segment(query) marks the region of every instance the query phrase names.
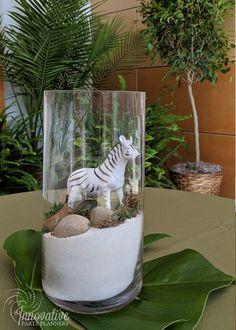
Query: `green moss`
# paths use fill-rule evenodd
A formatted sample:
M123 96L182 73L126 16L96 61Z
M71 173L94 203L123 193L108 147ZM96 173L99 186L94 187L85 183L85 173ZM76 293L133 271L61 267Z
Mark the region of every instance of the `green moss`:
M60 202L59 203L55 203L50 207L48 211L44 213L45 219L49 218L59 211L64 205L64 203Z
M91 209L97 206L97 201L92 199L90 200L86 200L81 202L78 206L75 211L76 214L80 215L89 219L90 217L90 213Z
M133 217L136 217L140 210L140 203L138 197L134 195L132 191L128 192L125 192L123 202L123 204L118 206L118 207L114 212L113 217L112 215L112 220L120 221L124 221Z

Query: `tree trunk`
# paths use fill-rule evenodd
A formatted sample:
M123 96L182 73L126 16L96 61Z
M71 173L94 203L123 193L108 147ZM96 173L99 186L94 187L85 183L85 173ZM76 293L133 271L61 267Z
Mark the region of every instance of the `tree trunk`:
M194 95L193 94L192 83L193 82L188 80L188 91L191 103L193 116L194 122L194 129L195 147L195 152L196 162L197 164L200 160L200 151L199 134L198 116L198 115L196 107Z

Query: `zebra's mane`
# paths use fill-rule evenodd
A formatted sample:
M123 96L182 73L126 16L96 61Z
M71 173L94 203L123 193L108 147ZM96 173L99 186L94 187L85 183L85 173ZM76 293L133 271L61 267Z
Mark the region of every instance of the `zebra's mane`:
M107 159L110 156L116 155L120 158L119 159L123 158L122 147L121 143L117 143L117 144L113 146L113 147L110 151L106 157Z
M104 160L101 164L100 166L104 165L106 167L107 163L109 163L112 168L114 169L114 168L118 163L124 156L123 155L122 145L123 144L119 143L115 145L114 145L112 149L109 152Z

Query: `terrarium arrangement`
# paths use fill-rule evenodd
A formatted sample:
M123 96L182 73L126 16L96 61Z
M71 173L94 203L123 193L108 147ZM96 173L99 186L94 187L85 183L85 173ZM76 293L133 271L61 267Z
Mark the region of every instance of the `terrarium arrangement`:
M230 39L225 30L224 21L229 14L234 4L231 0L222 2L221 0L213 1L202 0L195 2L191 0L170 1L140 0L140 9L145 27L144 34L148 51L153 58L157 56L163 63L168 65L169 70L166 76L174 76L179 84L185 84L187 89L191 106L193 116L195 147L195 162L189 162L182 164L177 164L171 168L171 173L172 178L180 189L190 191L219 195L223 175L222 168L219 164L211 164L202 160L200 153L200 145L198 115L197 106L194 94L194 84L206 81L216 84L218 80L218 72L224 73L230 72L229 59L229 50L235 46L230 43Z
M45 95L45 128L44 151L44 196L48 203L43 226L43 270L42 285L49 299L63 308L83 313L101 313L121 308L137 297L141 288L142 277L143 195L143 178L144 110L144 92L78 91L47 91Z
M98 205L96 199L88 199L78 203L78 206L74 208L69 207L67 203L54 204L45 215L45 220L42 228L44 232L50 232L57 237L69 237L84 233L91 227L96 228L107 228L120 225L124 222L124 220L136 217L140 209L138 197L131 192L126 192L121 204L113 212L112 210ZM66 217L68 218L64 220L72 220L70 221L59 222Z

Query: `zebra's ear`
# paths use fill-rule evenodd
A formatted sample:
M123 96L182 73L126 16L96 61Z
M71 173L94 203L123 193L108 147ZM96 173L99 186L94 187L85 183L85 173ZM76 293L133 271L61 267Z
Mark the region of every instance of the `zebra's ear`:
M119 141L122 143L120 144L125 144L126 143L126 139L122 134L119 138Z
M133 137L132 139L131 135L129 141L131 145L133 142Z

